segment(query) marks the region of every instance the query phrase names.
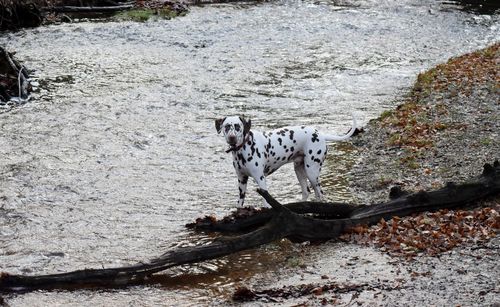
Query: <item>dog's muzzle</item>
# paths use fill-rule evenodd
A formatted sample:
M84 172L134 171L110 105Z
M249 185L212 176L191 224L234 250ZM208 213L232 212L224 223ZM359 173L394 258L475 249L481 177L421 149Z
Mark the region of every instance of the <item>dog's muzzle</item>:
M229 137L228 138L228 144L231 146L236 146L237 140L236 136L231 136Z

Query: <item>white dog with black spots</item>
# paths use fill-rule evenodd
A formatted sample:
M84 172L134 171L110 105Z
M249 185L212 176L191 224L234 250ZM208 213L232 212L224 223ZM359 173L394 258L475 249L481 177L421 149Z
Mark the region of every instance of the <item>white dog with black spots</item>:
M316 199L323 200L323 193L320 186L319 177L320 171L327 153L327 141L340 141L348 139L355 132L356 121L353 116L353 125L346 135L340 136L321 133L313 127L303 126L286 127L267 132L262 132L251 130L251 121L238 116L231 116L215 120L215 125L218 133L223 132L226 141L230 147L226 152L232 152L234 168L238 177L239 189L239 196L238 205L243 207L249 176L253 177L260 189L267 190L266 177L288 162L294 162L294 169L302 191L302 200L306 201L309 195L308 179L315 193ZM264 200L264 207L268 205Z

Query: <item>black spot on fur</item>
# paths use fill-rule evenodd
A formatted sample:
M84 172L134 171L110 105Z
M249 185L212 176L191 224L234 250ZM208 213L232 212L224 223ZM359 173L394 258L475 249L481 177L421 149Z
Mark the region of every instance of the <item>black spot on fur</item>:
M264 178L264 176L260 176L260 177L261 182Z
M294 147L293 146L290 148L290 152L291 150L293 152L294 151Z
M258 162L255 162L255 166L258 167Z
M309 164L306 164L306 167L309 168L310 167Z
M250 162L253 158L254 157L250 156L247 161Z
M312 139L311 139L313 143L315 142L319 142L319 140L317 132L316 132L312 134Z
M319 154L317 155L321 154L322 150L320 150L322 149L318 150L317 154Z
M290 136L289 134L290 140L293 140L294 135L294 131L292 130L290 130Z
M312 154L312 150L309 150L309 154Z
M279 145L281 146L282 144L282 139L280 138L278 138Z
M240 182L243 184L247 184L248 180L248 177L244 177L242 181Z
M313 159L313 161L317 163L321 163L321 160L319 159Z
M237 155L237 159L241 161L243 166L244 165L246 164L246 161L244 157L241 153L238 153Z
M266 152L270 152L269 151L271 147L271 141L270 138L266 146L265 147Z

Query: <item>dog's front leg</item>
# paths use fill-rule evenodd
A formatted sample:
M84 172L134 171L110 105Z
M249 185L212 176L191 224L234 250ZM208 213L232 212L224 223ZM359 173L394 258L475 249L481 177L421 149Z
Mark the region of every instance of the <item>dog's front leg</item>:
M248 176L238 173L238 179L239 191L239 195L238 206L241 207L243 206L246 193L248 178Z
M267 191L267 184L265 176L263 174L259 176L257 176L256 175L255 180L260 189ZM263 201L263 207L271 207L264 198Z

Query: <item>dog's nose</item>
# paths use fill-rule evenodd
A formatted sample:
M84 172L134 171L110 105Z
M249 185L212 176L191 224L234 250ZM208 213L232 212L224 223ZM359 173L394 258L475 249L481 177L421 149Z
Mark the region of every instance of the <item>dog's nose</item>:
M236 142L236 137L234 136L229 136L228 139L228 143L233 144L237 143Z

